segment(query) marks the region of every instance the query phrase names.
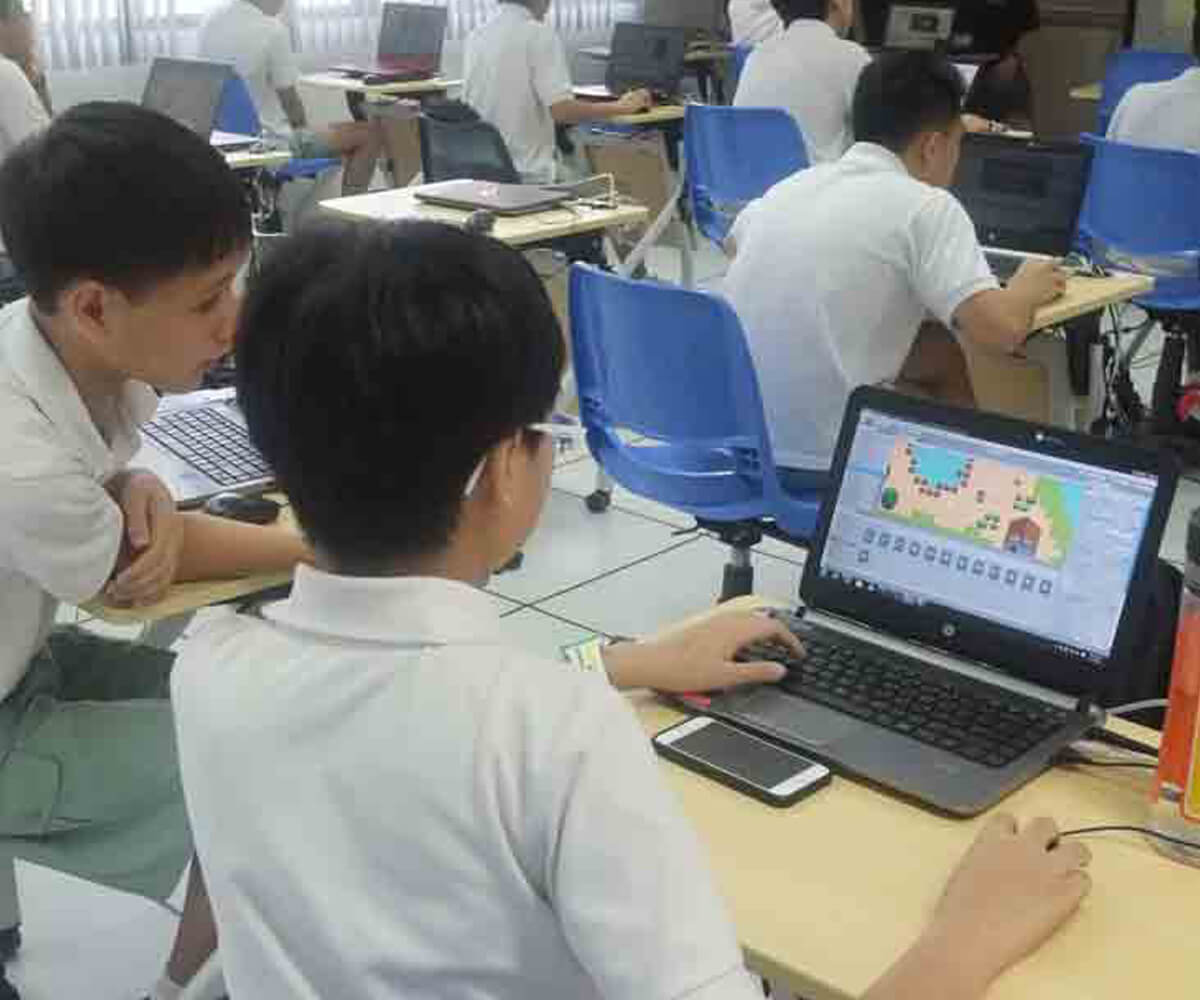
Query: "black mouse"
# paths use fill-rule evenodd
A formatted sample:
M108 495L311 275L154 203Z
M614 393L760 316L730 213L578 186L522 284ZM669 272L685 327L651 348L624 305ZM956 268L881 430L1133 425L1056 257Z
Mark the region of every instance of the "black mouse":
M279 517L281 505L265 497L253 496L245 496L233 493L220 493L210 498L205 504L205 511L212 515L252 524L263 525L274 523Z
M485 209L481 209L472 212L467 218L464 225L465 231L475 234L485 235L489 234L494 230L496 222L496 215L492 212Z

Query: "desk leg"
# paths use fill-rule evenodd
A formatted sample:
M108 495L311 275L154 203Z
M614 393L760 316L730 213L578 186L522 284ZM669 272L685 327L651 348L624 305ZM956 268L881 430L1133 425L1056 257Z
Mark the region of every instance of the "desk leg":
M182 614L158 620L147 624L143 629L138 638L140 643L159 649L166 650L170 649L186 630L194 616L194 612L187 612Z

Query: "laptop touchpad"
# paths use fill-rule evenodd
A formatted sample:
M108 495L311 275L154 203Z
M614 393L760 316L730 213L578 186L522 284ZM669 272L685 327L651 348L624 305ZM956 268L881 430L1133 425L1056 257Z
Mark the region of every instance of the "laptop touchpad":
M771 688L764 687L730 696L722 707L808 746L817 747L829 745L862 728L863 724L858 720L831 711L823 707L784 695Z

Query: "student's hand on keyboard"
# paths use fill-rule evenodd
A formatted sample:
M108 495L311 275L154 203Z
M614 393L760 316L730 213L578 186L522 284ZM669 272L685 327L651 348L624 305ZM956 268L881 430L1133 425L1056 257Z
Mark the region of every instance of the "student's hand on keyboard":
M951 878L924 941L951 957L955 965L983 988L1011 966L1033 953L1074 913L1091 888L1090 878L1085 870L1091 860L1087 848L1075 841L1060 842L1056 824L1047 818L1036 819L1019 828L1015 818L1004 814L991 817Z
M122 476L112 493L124 516L126 557L118 565L118 572L105 590L105 598L115 605L134 606L151 604L161 599L174 581L183 545L184 527L173 498L164 483L149 471L132 470Z
M625 93L617 102L620 114L637 114L650 108L654 102L651 93L645 89L638 89Z
M777 682L786 674L786 668L777 662L736 659L745 649L764 643L772 643L794 655L803 655L802 645L784 625L763 615L744 612L726 612L696 624L679 628L642 642L616 645L605 651L605 662L611 679L617 687L647 687L662 691L679 693L718 690L748 684Z
M1010 281L1008 288L1023 290L1037 306L1047 305L1061 297L1066 291L1067 274L1056 260L1025 259Z

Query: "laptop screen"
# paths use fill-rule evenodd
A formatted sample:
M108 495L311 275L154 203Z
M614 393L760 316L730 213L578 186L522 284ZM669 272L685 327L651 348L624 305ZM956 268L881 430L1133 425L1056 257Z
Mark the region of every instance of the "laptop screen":
M424 56L422 68L436 70L440 62L447 22L447 8L416 4L384 3L381 23L378 48L378 58L380 62Z
M1091 148L1075 142L1053 143L1026 142L1002 136L971 134L964 136L960 160L952 190L974 222L980 243L985 247L1061 256L1072 250L1091 163Z
M225 84L232 75L232 68L229 64L189 59L157 58L153 63L142 97L142 107L165 114L208 140L213 130Z
M629 23L618 23L614 29L605 85L614 93L622 93L631 89L644 88L670 95L678 91L683 72L686 49L686 31L677 27L658 27Z
M949 40L955 15L954 9L950 6L910 4L893 4L889 10L884 43L886 48L905 49L933 49L941 46Z
M827 512L827 529L805 575L805 600L814 606L850 604L856 618L872 625L876 612L886 632L898 621L902 631L1025 676L1033 672L1057 659L1072 666L1081 684L1115 659L1128 596L1142 562L1156 554L1165 518L1163 495L1173 493L1173 474L1159 475L1156 456L1138 452L1131 465L1126 450L1105 442L1019 422L908 400L892 405L897 395L871 389L883 405L866 403L849 416L838 449L839 486Z

